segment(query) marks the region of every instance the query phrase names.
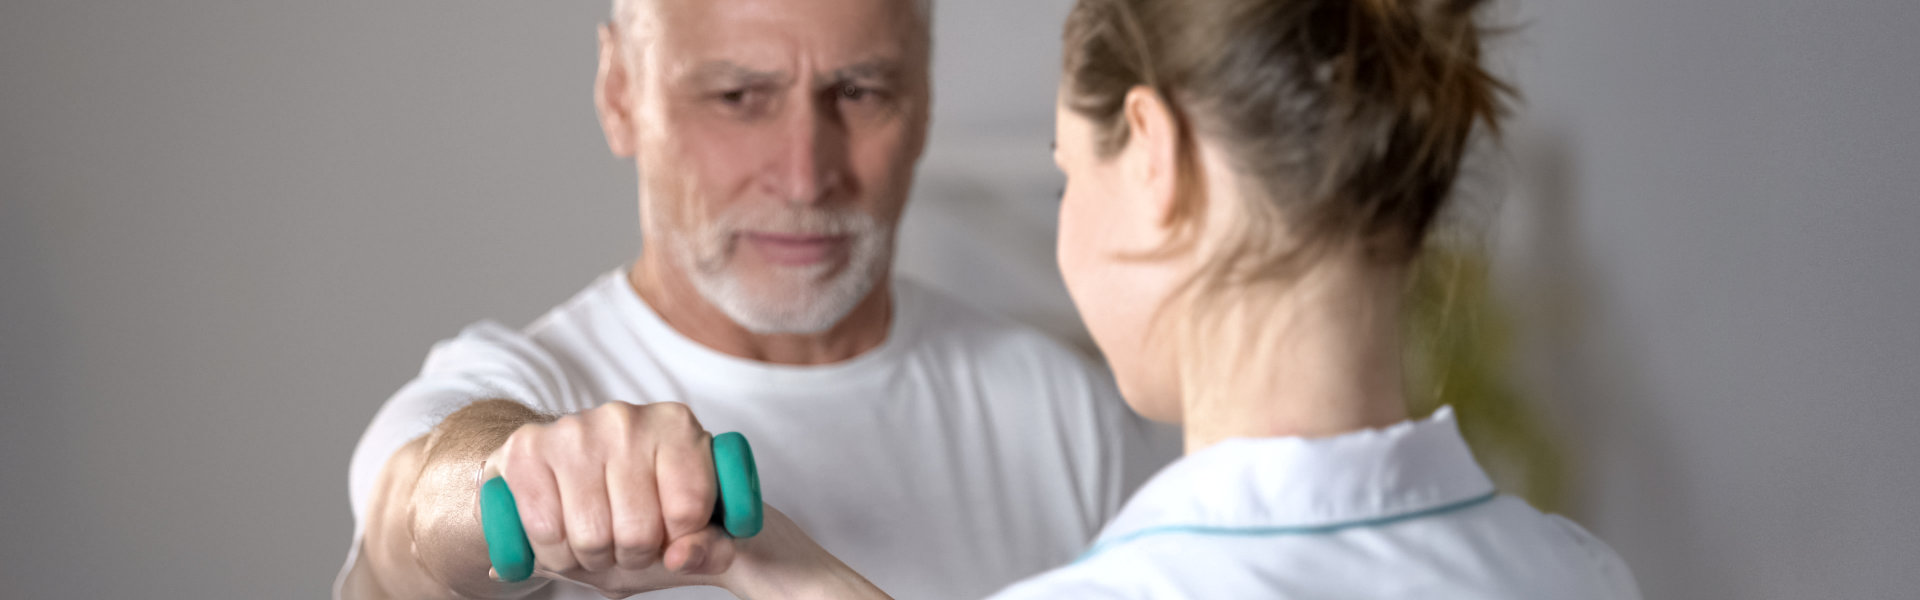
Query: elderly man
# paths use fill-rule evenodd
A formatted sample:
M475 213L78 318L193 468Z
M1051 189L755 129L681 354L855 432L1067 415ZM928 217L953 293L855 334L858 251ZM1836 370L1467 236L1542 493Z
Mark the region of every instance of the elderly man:
M621 597L727 568L733 543L705 524L715 500L705 431L742 431L755 443L766 498L847 563L903 598L973 598L1074 557L1137 482L1175 452L1153 441L1115 395L1108 377L1053 340L889 275L894 236L926 134L929 110L929 5L925 0L618 0L612 23L601 28L596 103L610 149L638 165L642 254L519 332L483 322L434 347L421 373L381 408L354 452L349 480L357 534L336 593L346 598ZM512 585L491 578L474 505L481 473L504 476L517 494L541 576ZM665 598L727 597L720 589L695 587L659 592Z

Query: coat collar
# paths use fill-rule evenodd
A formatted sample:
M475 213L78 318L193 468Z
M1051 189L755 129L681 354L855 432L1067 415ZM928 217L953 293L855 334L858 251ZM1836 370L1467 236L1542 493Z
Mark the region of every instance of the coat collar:
M1325 438L1238 438L1226 440L1174 462L1145 484L1101 533L1089 555L1136 537L1171 531L1223 533L1313 533L1377 524L1437 513L1485 501L1495 496L1495 486L1476 462L1459 432L1450 407L1443 407L1427 419Z

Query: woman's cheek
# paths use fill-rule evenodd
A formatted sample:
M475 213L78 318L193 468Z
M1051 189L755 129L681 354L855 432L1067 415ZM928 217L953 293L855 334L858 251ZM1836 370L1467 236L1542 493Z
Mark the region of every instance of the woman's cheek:
M1095 328L1094 317L1087 302L1095 297L1094 290L1088 289L1088 260L1092 252L1088 245L1082 211L1071 190L1062 195L1058 219L1056 250L1056 263L1072 300L1090 330Z

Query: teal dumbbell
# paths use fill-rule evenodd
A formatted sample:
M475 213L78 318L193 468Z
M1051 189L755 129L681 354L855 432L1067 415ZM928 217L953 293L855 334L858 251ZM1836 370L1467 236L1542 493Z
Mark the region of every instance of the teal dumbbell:
M756 467L750 446L742 434L733 431L713 438L712 449L718 485L718 500L712 522L723 527L728 534L738 539L755 536L762 529L764 514ZM483 484L480 494L482 524L490 560L496 573L503 581L516 582L531 578L535 561L512 494L502 477L494 477Z

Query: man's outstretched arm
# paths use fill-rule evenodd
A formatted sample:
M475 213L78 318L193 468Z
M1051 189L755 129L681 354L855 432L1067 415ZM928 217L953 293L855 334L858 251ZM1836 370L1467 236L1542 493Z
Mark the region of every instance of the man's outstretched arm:
M721 528L708 524L718 496L709 436L684 404L667 402L639 405L615 402L553 420L511 400L489 400L473 403L448 416L427 435L404 446L390 458L373 491L361 555L342 590L369 590L366 597L440 598L513 598L526 595L552 579L566 579L616 598L665 587L712 584L707 576L724 572L733 561L733 544ZM493 581L476 503L482 474L504 477L511 488L536 561L535 579L512 584Z

